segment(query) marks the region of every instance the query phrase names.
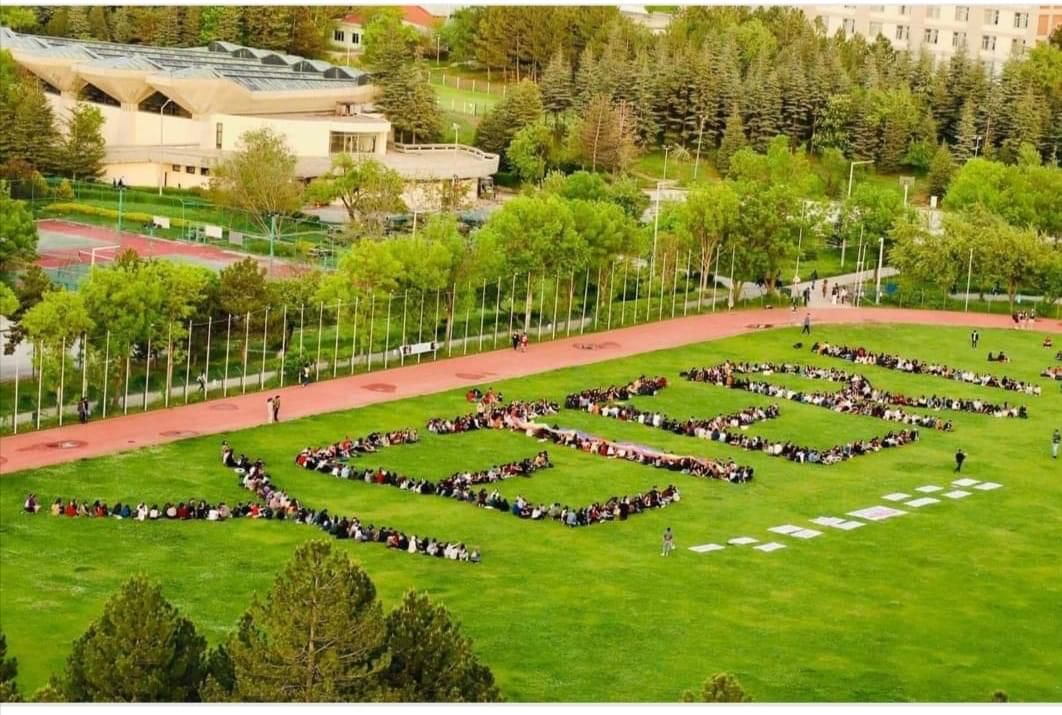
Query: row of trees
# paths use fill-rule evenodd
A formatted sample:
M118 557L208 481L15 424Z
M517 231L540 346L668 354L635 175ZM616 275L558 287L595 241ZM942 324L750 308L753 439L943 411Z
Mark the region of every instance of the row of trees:
M25 180L42 175L58 175L90 180L101 176L105 147L102 131L104 119L99 109L88 103L77 103L65 117L57 118L40 82L18 68L8 50L0 50L0 179Z
M370 577L342 551L325 541L309 541L298 547L285 569L278 575L264 601L255 599L231 634L212 650L190 620L165 598L159 585L141 576L129 580L104 606L103 613L73 645L64 670L33 696L33 700L48 702L490 702L502 699L490 670L477 659L471 644L445 607L432 602L427 595L410 590L395 609L385 614ZM17 661L5 658L6 642L0 633L0 703L20 700L16 685Z
M334 19L344 13L345 8L314 6L225 6L209 7L172 5L168 6L76 6L64 7L38 6L10 18L15 29L60 37L170 47L193 47L220 40L314 58L323 57L328 50Z

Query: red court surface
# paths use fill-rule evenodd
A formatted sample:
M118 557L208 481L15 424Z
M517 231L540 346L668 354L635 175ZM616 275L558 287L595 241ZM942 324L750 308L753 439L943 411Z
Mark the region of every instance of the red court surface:
M804 314L778 310L755 310L693 316L531 345L526 353L515 354L509 349L413 365L316 383L306 387L295 386L267 392L282 395L282 421L463 387L484 384L565 367L584 365L626 356L800 323ZM207 402L5 437L0 442L0 475L179 440L193 436L217 434L264 424L266 394L256 392ZM1010 316L884 308L824 308L811 310L813 326L821 324L860 324L889 323L1004 328L1013 326ZM1062 321L1040 319L1035 332L1062 333Z
M119 245L121 249L101 253L99 260L109 262L121 250L131 249L144 258L158 258L193 263L218 270L251 255L237 251L229 251L214 245L164 239L126 231L119 232L110 228L54 219L38 221L38 228L44 238L43 254L37 262L42 268L58 268L69 264L88 261L85 255L89 248ZM276 275L290 274L296 268L282 260L274 259L271 274ZM69 244L51 248L47 246L48 238L70 238ZM270 261L268 257L253 255L262 266L269 268Z

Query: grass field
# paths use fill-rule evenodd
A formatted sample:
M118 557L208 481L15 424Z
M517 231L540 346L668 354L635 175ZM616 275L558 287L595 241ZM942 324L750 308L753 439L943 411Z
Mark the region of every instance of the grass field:
M1062 484L1047 445L1062 416L1058 386L1036 376L1053 359L1035 332L984 331L979 350L969 350L964 329L875 326L817 328L815 337L985 370L984 353L1004 349L1014 362L991 371L1044 384L1040 398L874 368L859 368L876 384L895 391L977 397L1028 404L1030 419L1013 421L953 412L955 433L925 433L917 444L828 467L796 464L588 414L562 411L552 423L687 454L726 456L757 467L756 481L746 485L709 482L556 448L549 450L557 467L501 487L506 496L577 505L674 481L683 491L682 502L622 522L575 530L477 509L466 504L307 473L291 465L299 448L383 428L419 427L423 441L360 460L430 477L532 455L542 446L520 434L491 432L438 437L422 430L427 417L468 412L461 390L225 435L238 451L265 458L276 482L307 502L415 533L480 545L485 561L476 567L341 542L368 571L389 608L409 586L426 590L456 613L509 700L674 700L716 671L733 671L758 701L984 701L999 687L1017 701L1055 701L1062 697L1057 671L1062 649L1057 547L1062 537ZM308 527L276 522L140 523L24 516L19 509L25 493L114 501L243 500L246 495L218 462L220 435L0 478L0 617L25 690L40 687L120 582L137 572L160 579L166 594L216 643L235 623L255 592L262 594L297 543L319 534ZM640 374L665 374L673 384L658 396L635 401L676 415L710 416L767 399L680 380L678 371L727 359L800 361L851 369L853 365L793 349L797 332L789 328L497 383L508 398L562 397L571 391L630 380ZM807 542L769 534L767 527L883 504L881 494L952 481L952 455L958 446L970 453L964 477L1002 482L1005 488L941 503L851 532L832 531ZM817 446L882 434L896 425L783 401L781 417L751 430ZM694 554L685 547L741 535L787 542L790 548L770 554L733 547L711 554ZM659 557L659 534L670 525L680 548L670 560Z

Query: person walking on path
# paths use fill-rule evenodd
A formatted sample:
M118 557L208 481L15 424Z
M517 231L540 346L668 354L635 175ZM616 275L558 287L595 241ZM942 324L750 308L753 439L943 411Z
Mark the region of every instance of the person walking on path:
M828 280L823 278L822 286L821 290L823 299L827 298L828 284Z
M279 422L280 402L280 395L275 395L272 401L272 421L275 423Z
M269 397L271 398L267 398L267 402L266 406L267 410L267 423L272 423L274 420L274 413L273 398Z
M1062 432L1056 428L1053 433L1051 446L1052 458L1057 460L1062 440Z
M205 397L206 393L207 383L207 377L205 372L201 372L197 378L198 388L201 396Z
M77 405L77 410L79 421L82 424L87 423L89 415L89 404L86 397L82 396Z
M528 347L528 343L529 341L528 336L526 332L522 332L520 336L520 348L521 352L526 352Z
M661 556L669 556L674 549L674 536L669 526L665 531L663 537Z
M811 322L810 313L807 313L804 319L801 334L806 334L810 335L811 331Z
M967 455L965 453L961 448L956 451L955 458L956 465L954 471L955 472L961 472L962 467Z

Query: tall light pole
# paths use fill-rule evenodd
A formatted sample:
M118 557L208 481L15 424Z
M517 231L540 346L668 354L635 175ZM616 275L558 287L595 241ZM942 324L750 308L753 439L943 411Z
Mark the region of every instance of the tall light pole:
M456 154L458 150L458 146L459 126L455 121L452 125L452 129L454 130L454 145L455 157L456 159Z
M859 161L854 161L850 163L850 169L848 185L847 197L851 198L853 188L854 170L855 166L859 165L874 164L873 160L861 160Z
M159 148L160 158L159 181L158 196L162 195L165 172L165 163L162 159L164 140L164 110L169 104L173 103L173 99L167 98L167 101L161 106L159 111L160 117L160 135Z
M664 159L663 172L663 181L666 181L666 177L668 158L668 154L670 149L670 145L665 145L664 148L665 155Z
M876 276L876 290L875 303L876 305L880 304L881 276L883 265L883 258L884 238L883 236L879 238L879 255Z
M665 179L656 183L656 205L654 213L653 244L651 258L649 277L651 283L653 272L655 268L655 260L657 248L659 221L661 192L663 186L668 183Z
M975 137L975 144L974 157L978 157L980 143L983 135L977 134Z

